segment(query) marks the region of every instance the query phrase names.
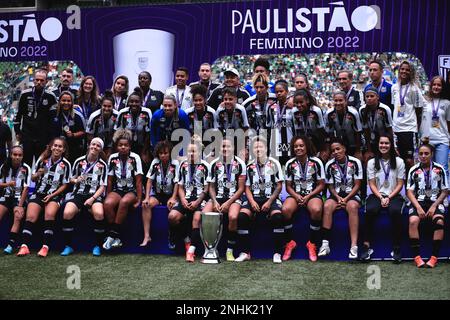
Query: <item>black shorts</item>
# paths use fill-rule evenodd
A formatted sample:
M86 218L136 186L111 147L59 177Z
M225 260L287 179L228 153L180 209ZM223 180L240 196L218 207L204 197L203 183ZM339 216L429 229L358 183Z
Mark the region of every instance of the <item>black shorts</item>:
M273 201L269 210L269 214L272 212L277 210L280 211L282 210L282 204L280 200L279 199L275 199L277 200ZM255 197L254 198L254 199L261 208L268 200L267 198ZM247 209L251 211L253 210L251 206L249 201L246 199L242 204L242 208Z
M48 195L44 194L37 194L35 193L30 196L28 204L29 203L35 203L39 205L43 210L47 204L43 202L43 199ZM55 202L60 206L62 201L64 200L63 196L59 195L60 196L53 197L50 202Z
M323 200L322 199L322 198L321 194L317 194L313 196L310 199L310 200L318 198L317 199ZM293 198L295 200L290 194L286 199L291 198ZM300 195L304 197L307 195ZM305 204L304 206L305 208L307 204Z
M425 212L427 212L434 202L432 201L427 200L425 201L419 202L420 205ZM408 215L411 216L419 216L416 208L411 204L410 205L408 208ZM438 207L435 212L435 215L438 214L444 215L445 213L445 208L443 204L441 203Z
M227 198L216 198L217 202L221 205L223 205L226 201L230 200ZM237 199L234 203L236 203L240 205L242 205L242 203L241 199Z
M160 205L164 206L168 206L167 205L168 200L171 198L171 195L163 194L164 193L160 193L156 194L153 194L150 196L158 200Z
M85 206L84 204L86 200L93 196L91 195L70 194L67 199L66 202L67 203L71 202L74 203L79 210L81 210L86 207ZM96 203L102 203L103 201L103 197L101 196L94 201L94 205Z
M349 199L349 201L352 200L357 201L361 206L361 199L359 195L357 193L356 195ZM338 192L338 195L342 198L344 198L349 194L345 192L340 191L342 192ZM330 199L332 199L336 201L337 202L338 200L333 196L335 195L331 195Z
M395 143L397 149L399 153L401 158L405 159L406 158L413 159L417 140L417 134L413 132L397 132L399 133L394 133Z
M185 216L191 214L191 215L195 213L197 211L201 211L203 208L206 202L205 201L201 201L203 202L196 208L193 209L195 210L190 210L183 207L182 203L180 202L173 207L172 210L175 210L181 213L181 214ZM194 201L198 199L196 198L191 198L186 200L189 202Z
M3 201L0 201L0 205L2 205L6 207L10 212L13 212L13 209L17 206L19 202L16 198L12 197L8 197L10 198L4 198ZM24 203L23 207L26 207L26 203Z
M119 197L124 197L125 195L129 193L133 193L136 197L137 195L137 194L136 190L127 190L129 191L121 190L113 189L112 192L116 193L121 196Z

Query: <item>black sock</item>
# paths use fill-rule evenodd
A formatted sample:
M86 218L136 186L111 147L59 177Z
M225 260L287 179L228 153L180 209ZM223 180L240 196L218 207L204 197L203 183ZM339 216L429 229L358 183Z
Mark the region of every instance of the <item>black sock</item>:
M322 240L326 240L329 241L331 233L331 229L329 229L322 227L321 231L322 235Z
M169 223L169 242L174 243L174 245L181 236L181 226L179 225L183 222L178 223L180 224L174 224Z
M9 236L9 240L8 244L13 248L14 248L18 239L19 235L18 233L14 232L11 231Z
M438 257L442 241L443 240L433 240L432 249L432 256Z
M43 245L50 247L50 245L54 235L54 229L55 221L53 220L48 220L44 221L44 230Z
M200 234L200 229L198 228L193 228L192 231L192 237L191 241L192 245L193 245L198 249L200 248L202 244Z
M94 231L96 239L96 245L101 247L103 243L104 240L105 230L104 220L94 220Z
M320 240L321 221L319 220L311 220L310 225L310 242L316 245L318 245Z
M120 239L120 225L112 222L111 227L109 234L110 237L115 239L118 238Z
M64 219L63 222L63 228L62 228L65 244L67 246L68 246L72 247L72 243L74 228L74 223L73 219L69 220Z
M410 242L411 250L413 254L413 257L420 256L420 243L419 239L414 238L410 238Z
M237 231L228 231L228 238L227 245L229 249L234 249L236 244L237 236Z
M33 234L35 223L28 221L26 221L22 232L22 244L24 244L28 246L30 245Z
M276 213L270 217L271 224L273 232L274 246L274 253L282 254L283 252L283 247L285 242L284 227L284 221L283 217L281 213Z
M291 242L289 241L293 240L293 218L290 219L285 221L284 230L284 235L286 243Z

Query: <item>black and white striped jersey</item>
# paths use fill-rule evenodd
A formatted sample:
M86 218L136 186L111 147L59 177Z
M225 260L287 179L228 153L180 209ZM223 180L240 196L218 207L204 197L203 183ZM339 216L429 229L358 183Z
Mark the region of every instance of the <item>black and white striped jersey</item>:
M186 113L189 119L189 129L192 135L197 131L201 132L203 134L206 130L211 129L216 129L218 126L215 117L215 110L207 105L205 110L201 112L197 112L194 106L185 110Z
M203 191L204 187L209 183L207 181L210 169L209 164L205 161L201 159L201 163L196 164L192 164L185 160L180 164L179 173L179 179L178 184L185 189L186 199L193 198L198 198Z
M229 199L235 194L239 187L238 181L241 176L246 176L246 166L244 161L237 157L234 157L230 163L225 163L222 158L218 158L214 159L211 163L211 169L210 174L208 178L208 183L214 183L216 194L216 199Z
M379 105L373 108L373 109L367 105L363 105L359 110L361 120L362 128L370 130L370 143L375 145L378 140L380 135L386 135L388 132L388 128L392 128L392 113L390 108L383 103L379 103Z
M23 163L16 169L10 168L7 177L2 177L1 180L2 183L6 183L12 181L16 182L16 187L9 187L0 189L0 202L4 202L7 198L15 198L18 202L20 199L24 188L29 186L31 182L31 169L27 164ZM0 168L0 172L2 171L4 164Z
M285 166L285 181L292 181L292 187L295 191L297 193L303 196L310 194L317 186L319 180L326 180L324 167L322 162L319 158L315 157L308 157L306 162L302 165L300 161L295 158L289 159Z
M118 115L117 111L113 109L111 117L106 120L104 118L101 109L93 112L89 118L87 125L86 132L93 135L94 137L98 137L102 139L106 148L112 148L113 144L112 138L114 133L114 129L117 119Z
M143 107L141 109L137 115L133 115L133 114L129 107L123 109L119 112L117 120L115 126L115 131L119 128L129 129L132 133L133 144L134 143L141 145L144 143L144 136L150 132L150 128L152 116L152 113L150 109Z
M325 167L326 179L326 183L333 185L335 189L338 193L341 192L350 193L353 188L355 184L355 180L363 180L363 168L360 160L352 156L347 156L346 163L340 164L334 159L328 161Z
M342 139L344 142L346 147L355 147L357 140L357 133L361 132L362 128L359 114L357 110L352 107L347 107L347 110L342 114L340 114L333 108L327 111L325 118L327 131L330 137L336 137Z
M288 107L287 105L281 106L275 102L267 108L266 121L266 126L271 129L271 139L270 137L271 150L275 147L275 155L281 157L281 156L286 157L290 156L290 143L294 135L293 114L293 109Z
M268 95L263 105L261 105L256 94L244 101L243 106L246 110L249 124L251 128L257 131L258 134L261 129L267 129L267 119L266 121L267 113L267 108L271 105L276 102L276 95L272 93L268 93Z
M71 176L71 164L66 158L62 158L55 162L52 162L51 157L44 160L39 158L35 165L34 173L36 173L39 169L44 168L45 174L39 178L36 184L34 193L37 194L48 195L54 192L60 187L64 184L68 183Z
M106 163L102 159L98 159L98 160L92 163L88 163L86 155L75 160L73 167L72 176L75 177L84 176L84 179L78 184L74 187L73 194L88 195L93 195L97 191L100 186L107 186L107 167Z
M250 187L250 189L254 197L265 197L269 198L275 191L278 182L284 181L283 171L282 171L280 163L275 159L270 157L266 159L265 164L261 165L257 164L256 160L252 160L247 166L247 171L246 186Z
M116 190L125 192L136 191L136 181L135 177L138 175L143 175L142 164L141 160L138 154L131 152L130 153L125 162L121 160L119 153L115 153L110 156L108 162L108 176L114 177L113 182L113 190Z
M219 129L222 133L226 133L226 129L235 129L233 130L241 129L245 130L249 128L248 118L247 117L247 113L245 109L242 105L236 104L232 111L231 109L229 113L224 106L220 106L215 113L215 117Z
M176 160L171 160L167 168L164 168L161 162L157 157L152 162L146 177L152 181L152 186L151 195L162 194L171 196L175 185L178 181L178 174L179 162Z
M429 170L424 170L422 163L418 163L412 167L409 171L407 181L407 189L413 191L416 198L420 202L428 200L433 202L437 200L442 190L447 190L448 188L447 176L443 167L443 166L435 162L432 162L430 168L426 168Z

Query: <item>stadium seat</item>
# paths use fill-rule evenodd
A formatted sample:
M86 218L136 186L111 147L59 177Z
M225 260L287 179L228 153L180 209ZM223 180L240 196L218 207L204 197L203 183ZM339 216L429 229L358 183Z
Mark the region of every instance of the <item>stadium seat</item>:
M152 242L145 248L139 247L143 234L141 215L140 209L130 213L123 227L123 238L124 246L120 252L139 254L174 254L167 246L168 230L167 216L168 212L167 207L159 206L153 210L151 234ZM332 234L330 239L331 255L325 259L334 260L348 260L348 253L350 244L347 215L342 209L334 214ZM273 254L272 230L263 215L258 215L251 231L251 243L252 257L270 259ZM390 220L386 212L382 211L375 227L375 238L372 245L374 252L371 258L380 259L389 259L391 250L391 237ZM95 240L92 228L92 217L84 211L76 217L74 240L74 246L75 252L91 252ZM309 218L306 211L302 210L295 216L294 227L295 242L299 245L293 254L293 259L308 259L306 245L309 235ZM431 250L431 230L424 224L421 229L423 257L429 257ZM408 218L404 213L403 222L402 253L403 257L411 258L408 237ZM58 214L54 243L50 251L59 252L63 249L61 225L62 219L60 214ZM0 223L0 245L3 249L7 244L11 217L6 216ZM450 257L449 223L447 218L445 227L446 233L440 256L445 257ZM35 251L41 246L42 228L38 226L34 235L31 249ZM219 247L221 256L225 256L225 237L226 231ZM185 249L180 242L175 254L183 254ZM361 208L360 212L361 224L363 221L363 211Z

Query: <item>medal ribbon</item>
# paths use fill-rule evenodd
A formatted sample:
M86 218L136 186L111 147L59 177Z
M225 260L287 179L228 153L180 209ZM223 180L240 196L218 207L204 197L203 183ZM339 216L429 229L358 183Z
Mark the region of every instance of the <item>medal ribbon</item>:
M390 173L390 160L388 163L386 167L385 167L384 163L385 162L380 159L380 164L383 170L385 177L384 176L384 181L388 181Z
M431 102L432 104L432 118L434 119L438 118L438 114L440 103L440 98L438 101L437 107L435 108L434 100L433 98Z
M342 183L345 187L347 183L347 175L348 163L348 159L346 156L345 165L345 169L343 170L337 160L335 160L335 161L337 165L338 170L340 174L341 180L341 185Z
M400 85L400 102L401 106L404 106L405 102L405 98L409 90L409 85L410 84L406 85L406 89L403 95L402 94L402 87L404 87Z

